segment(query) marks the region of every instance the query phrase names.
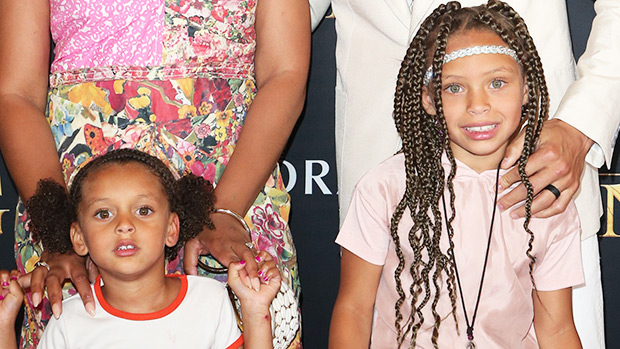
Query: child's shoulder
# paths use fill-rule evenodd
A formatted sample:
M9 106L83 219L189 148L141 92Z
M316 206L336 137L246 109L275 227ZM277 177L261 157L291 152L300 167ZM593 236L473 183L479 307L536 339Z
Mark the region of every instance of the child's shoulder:
M62 314L83 315L86 317L90 317L86 311L82 300L79 294L76 293L67 298L62 301ZM94 285L91 285L91 291L94 296L95 294L95 290ZM97 298L95 295L96 309L100 306Z
M559 239L572 234L580 235L581 231L581 226L576 206L572 199L564 211L553 216L545 218L532 217L530 224L530 230L547 235L548 239L555 240Z
M404 155L402 153L398 153L385 160L368 171L364 174L357 184L355 188L371 188L386 185L393 188L397 185L402 185L404 189L405 177Z
M225 283L216 280L209 277L193 275L186 275L187 280L188 284L188 291L193 292L209 292L209 294L214 296L222 294L226 294L227 296L227 291Z

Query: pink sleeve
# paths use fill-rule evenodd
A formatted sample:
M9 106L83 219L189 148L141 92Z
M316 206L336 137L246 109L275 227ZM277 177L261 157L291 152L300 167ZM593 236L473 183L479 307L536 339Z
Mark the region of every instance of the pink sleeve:
M553 221L547 226L550 230L547 236L547 245L546 252L542 255L537 257L533 273L534 278L538 290L543 291L553 291L582 284L584 281L581 254L580 226L576 209L572 202L565 212L549 219Z
M391 241L391 237L389 228L391 215L385 194L381 189L381 184L373 181L366 181L362 180L356 187L353 194L351 203L340 231L336 239L336 243L368 262L377 265L384 265L385 261Z

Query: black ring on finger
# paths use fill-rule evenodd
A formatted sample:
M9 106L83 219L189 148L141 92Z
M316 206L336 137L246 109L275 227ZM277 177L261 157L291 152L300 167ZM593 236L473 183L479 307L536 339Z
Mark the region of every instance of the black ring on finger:
M558 188L551 184L549 184L542 190L547 190L549 191L554 195L557 200L561 194L561 193L558 189Z

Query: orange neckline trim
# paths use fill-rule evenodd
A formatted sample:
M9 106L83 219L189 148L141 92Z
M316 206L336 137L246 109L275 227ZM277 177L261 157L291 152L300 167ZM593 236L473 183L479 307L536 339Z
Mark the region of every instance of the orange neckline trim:
M241 334L238 339L226 348L227 349L236 349L240 347L244 342L244 339L243 334Z
M96 296L103 309L112 315L124 319L138 321L153 320L165 317L177 309L184 299L187 293L188 286L187 275L171 274L166 277L176 277L180 279L181 283L181 287L177 296L170 305L163 309L152 313L131 313L120 310L113 307L104 299L101 288L101 275L97 276L94 286Z

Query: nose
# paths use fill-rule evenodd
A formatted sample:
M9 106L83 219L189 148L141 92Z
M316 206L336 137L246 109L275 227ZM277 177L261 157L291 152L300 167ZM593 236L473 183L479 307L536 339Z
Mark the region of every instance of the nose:
M474 89L469 92L468 97L468 113L472 115L480 115L485 113L489 111L490 109L489 97L487 93L484 89Z
M117 221L116 229L116 233L121 234L130 234L134 232L135 228L131 219L131 218L126 215L119 215Z

